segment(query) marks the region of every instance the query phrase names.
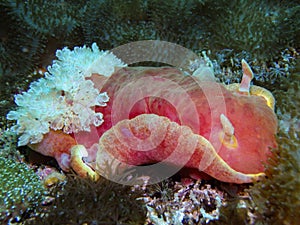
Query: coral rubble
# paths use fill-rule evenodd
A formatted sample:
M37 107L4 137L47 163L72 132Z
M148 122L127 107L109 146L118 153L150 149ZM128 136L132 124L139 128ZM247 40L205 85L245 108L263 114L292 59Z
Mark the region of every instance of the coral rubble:
M214 220L218 220L220 213L220 209L224 202L223 192L215 188L213 188L208 184L201 185L201 181L191 182L188 184L183 184L179 182L174 183L171 181L166 180L159 184L156 184L152 189L152 193L148 193L144 198L148 211L147 218L148 216L147 222L149 223L165 225L172 224L206 224Z

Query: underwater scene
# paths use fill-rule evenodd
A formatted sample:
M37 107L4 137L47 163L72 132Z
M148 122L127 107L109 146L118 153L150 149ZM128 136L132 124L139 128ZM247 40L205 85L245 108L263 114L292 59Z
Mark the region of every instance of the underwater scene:
M33 225L210 225L297 225L300 219L300 0L268 0L264 1L226 0L142 0L0 0L0 39L0 224Z

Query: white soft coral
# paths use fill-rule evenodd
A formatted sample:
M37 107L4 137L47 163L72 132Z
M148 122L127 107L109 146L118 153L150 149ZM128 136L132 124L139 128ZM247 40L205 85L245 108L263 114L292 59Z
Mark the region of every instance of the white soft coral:
M53 65L48 67L48 72L45 73L45 78L42 78L37 81L32 83L28 91L15 96L15 101L18 106L17 111L10 111L7 115L8 120L16 120L17 124L11 128L20 135L18 146L40 142L45 134L49 132L50 128L56 130L62 130L66 133L75 133L79 131L90 131L90 125L100 126L103 122L103 114L97 113L92 109L96 106L105 106L109 99L107 93L101 93L94 86L93 81L84 79L95 73L106 76L110 76L114 71L115 67L122 67L126 66L123 62L111 53L107 51L100 51L95 42L91 49L86 47L75 47L73 51L66 48L56 51L57 60L54 61Z

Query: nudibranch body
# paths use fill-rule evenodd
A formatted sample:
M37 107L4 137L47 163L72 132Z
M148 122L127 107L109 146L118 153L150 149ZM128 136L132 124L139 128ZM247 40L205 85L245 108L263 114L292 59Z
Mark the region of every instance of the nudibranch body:
M211 81L202 81L190 76L184 76L181 71L174 68L123 68L114 73L106 82L100 90L107 92L110 97L107 107L97 108L104 116L104 124L97 129L101 137L105 132L113 127L114 131L110 135L116 135L116 130L122 129L118 123L127 119L131 119L144 114L153 114L170 119L168 123L175 122L179 125L189 127L193 133L206 139L220 158L226 162L233 170L248 174L258 174L264 171L264 164L271 155L270 149L276 147L275 135L277 128L277 120L272 108L268 106L266 98L259 96L241 93L229 90L224 85ZM131 134L133 127L125 134L119 133L116 139L123 139L122 147L109 148L109 152L121 161L125 161L134 164L153 163L161 161L172 153L167 151L165 147L160 145L155 149L137 154L134 148L126 150L123 143L130 139L129 144L134 141L129 138L136 135ZM205 164L203 160L204 151L194 151L189 161L185 163L185 167L199 168L200 162ZM180 155L176 160L171 163L180 164ZM214 160L205 155L207 162ZM151 159L151 155L160 157ZM102 140L105 144L105 139L100 139L100 145ZM178 88L173 88L175 82ZM147 121L147 115L142 118ZM154 120L151 115L148 120ZM182 154L188 150L182 149ZM184 98L183 93L188 94ZM122 149L120 153L117 149ZM125 138L121 138L122 134Z
M129 165L140 165L163 162L200 170L221 181L239 183L248 183L258 179L264 173L264 166L271 154L270 149L276 147L275 135L277 131L277 119L274 111L274 100L270 92L262 88L249 85L253 75L247 63L243 61L243 78L241 84L224 85L215 82L211 68L200 68L192 75L184 75L180 69L164 67L159 68L149 67L128 67L110 53L101 52L94 46L95 57L90 50L87 58L82 56L83 49L77 49L75 56L84 61L83 66L79 63L73 70L74 74L63 74L69 72L59 68L60 64L65 65L70 64L70 57L74 52L69 51L64 55L62 50L58 55L59 61L49 69L50 74L42 81L36 83L28 93L18 96L19 110L10 112L7 118L17 120L16 132L21 133L21 144L27 144L40 153L55 157L63 170L73 169L82 176L91 176L98 180L99 175L95 172L107 156ZM34 103L41 106L40 112L29 113L31 105L25 100L41 90L37 85L50 82L52 89L38 97L34 97ZM37 131L28 125L27 118L43 125L42 131ZM74 79L73 85L57 84L52 81L61 82L62 78ZM87 164L83 161L83 157L87 159ZM54 114L51 109L58 110ZM96 166L91 168L91 163Z

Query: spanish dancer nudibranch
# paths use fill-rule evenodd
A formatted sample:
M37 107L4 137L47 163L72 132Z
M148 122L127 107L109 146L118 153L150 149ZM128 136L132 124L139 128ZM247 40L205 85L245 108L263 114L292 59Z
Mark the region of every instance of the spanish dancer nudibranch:
M247 63L242 60L243 76L240 84L224 85L215 81L211 68L200 68L191 75L184 74L180 69L169 67L128 67L111 53L100 51L94 43L91 48L75 48L73 52L66 48L57 52L58 59L48 70L45 77L31 85L29 91L16 96L17 110L9 112L7 118L18 122L12 129L20 135L19 145L28 145L34 150L44 155L55 157L63 171L72 169L83 177L89 176L95 179L99 178L98 172L105 160L116 160L121 163L135 166L162 163L199 170L220 181L235 183L250 183L257 180L264 175L264 165L272 155L271 149L276 147L277 118L274 112L275 99L268 90L250 84L253 74Z

